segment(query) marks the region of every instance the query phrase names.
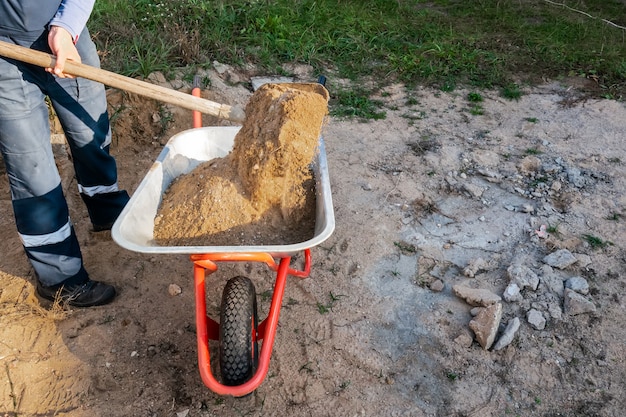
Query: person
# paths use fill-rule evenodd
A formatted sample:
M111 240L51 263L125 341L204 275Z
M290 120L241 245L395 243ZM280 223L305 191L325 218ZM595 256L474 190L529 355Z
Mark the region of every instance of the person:
M54 68L43 68L0 57L0 150L4 160L9 181L13 209L18 233L27 257L35 271L37 294L47 300L60 299L71 306L84 307L106 304L114 299L116 292L112 285L90 279L83 263L83 259L55 162L50 139L49 112L46 97L59 119L67 140L80 195L96 232L110 229L130 197L128 193L118 187L116 160L109 153L111 134L104 85L82 78L74 78L64 73L65 63L69 60L97 67L100 63L96 48L90 37L86 24L94 6L94 0L0 0L0 40L56 55Z

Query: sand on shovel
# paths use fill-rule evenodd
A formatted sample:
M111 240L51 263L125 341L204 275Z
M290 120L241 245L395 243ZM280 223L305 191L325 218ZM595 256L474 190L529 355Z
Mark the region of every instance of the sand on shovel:
M315 156L319 138L328 109L328 93L320 84L265 84L254 93L246 107L246 117L242 127L235 137L233 149L227 156L203 163L189 173L176 178L165 192L155 218L154 237L159 244L170 246L249 246L294 244L313 238L315 223L315 187L310 165Z

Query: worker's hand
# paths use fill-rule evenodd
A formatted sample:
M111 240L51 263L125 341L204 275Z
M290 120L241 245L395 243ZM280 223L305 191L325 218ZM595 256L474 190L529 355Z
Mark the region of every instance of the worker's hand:
M51 50L52 54L56 56L56 62L54 67L50 68L46 68L46 71L52 73L61 78L75 78L71 75L63 73L66 60L70 60L78 63L82 62L80 56L74 44L71 34L64 28L57 26L51 26L48 35L48 43Z

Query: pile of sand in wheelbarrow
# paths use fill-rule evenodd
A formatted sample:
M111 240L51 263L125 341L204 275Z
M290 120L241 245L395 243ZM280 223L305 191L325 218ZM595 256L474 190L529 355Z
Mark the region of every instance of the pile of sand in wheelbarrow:
M315 185L310 166L315 156L322 127L328 111L328 92L319 84L265 84L253 94L245 109L246 117L242 127L235 137L233 150L226 156L205 162L186 175L176 178L164 194L155 219L154 238L159 244L169 246L230 246L281 245L303 242L313 237L315 224Z

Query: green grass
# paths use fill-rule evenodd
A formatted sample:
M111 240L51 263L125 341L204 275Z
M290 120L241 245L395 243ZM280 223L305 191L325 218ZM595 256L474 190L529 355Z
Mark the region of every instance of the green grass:
M284 74L283 63L309 64L318 73L359 82L367 78L382 84L400 81L408 85L432 85L449 92L461 85L500 89L504 97L517 100L521 94L520 86L547 78L574 76L594 78L600 87L599 96L621 98L626 91L626 30L601 21L605 19L621 26L626 25L623 2L616 0L592 0L567 4L591 16L540 0L490 0L468 1L438 0L296 0L173 0L149 1L98 0L90 21L90 29L102 54L103 67L122 74L144 76L154 70L164 71L183 66L209 67L214 60L237 66L252 64L261 72Z
M583 234L583 239L590 245L592 249L600 249L614 244L612 242L603 240L603 239L594 235L588 234Z
M618 213L611 213L608 217L607 215L607 220L615 221L619 221L621 219L622 215Z
M502 97L506 98L510 100L517 100L521 97L522 93L518 84L514 83L510 83L503 86L502 87L500 91L502 96Z
M475 105L470 108L470 114L475 115L483 115L484 113L484 109L479 105Z
M320 314L325 314L331 311L336 302L338 302L345 295L336 295L331 292L329 294L330 301L326 304L323 304L319 302L316 303L316 306Z
M395 246L405 253L415 253L417 252L417 248L413 245L409 243L403 242L394 242L394 246Z
M560 233L558 229L558 225L549 225L547 228L547 232L554 235L560 235Z
M471 102L475 103L482 102L483 100L483 98L481 94L476 92L472 92L468 93L467 99Z
M451 381L456 381L458 378L458 374L454 372L450 371L449 371L447 372L446 373L446 377Z
M380 110L382 107L382 102L370 99L370 92L357 88L355 89L341 89L334 91L334 95L336 102L331 110L331 115L338 117L354 117L364 119L372 119L377 120L386 118L386 114L384 110Z

